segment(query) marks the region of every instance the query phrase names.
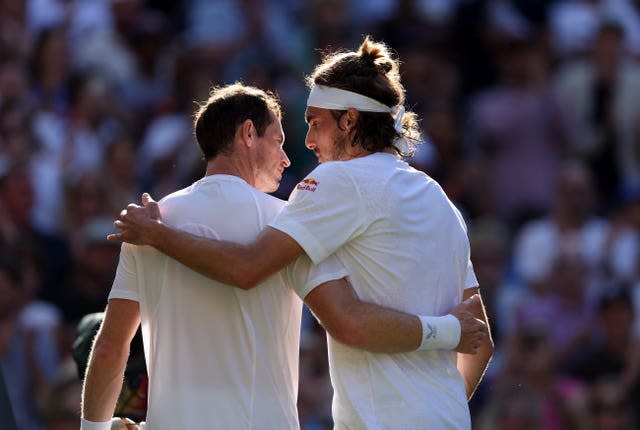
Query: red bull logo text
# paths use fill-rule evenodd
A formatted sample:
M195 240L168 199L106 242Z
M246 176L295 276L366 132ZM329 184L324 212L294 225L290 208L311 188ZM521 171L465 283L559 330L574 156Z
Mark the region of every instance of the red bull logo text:
M315 192L319 184L320 183L316 180L312 178L305 178L304 180L299 183L296 187L297 190L308 191Z

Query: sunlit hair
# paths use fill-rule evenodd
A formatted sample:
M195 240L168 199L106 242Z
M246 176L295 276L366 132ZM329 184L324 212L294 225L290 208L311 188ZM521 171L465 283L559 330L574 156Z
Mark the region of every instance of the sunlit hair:
M357 52L336 52L325 55L322 62L306 79L308 86L321 85L355 92L374 99L390 107L405 103L405 90L400 81L398 60L393 58L388 47L383 42L374 42L367 35ZM389 113L359 112L359 119L351 137L351 145L360 144L366 151L377 152L393 147L393 140L400 136L394 127L394 121ZM416 114L407 110L403 118L403 135L409 143L409 150L399 155L410 156L414 153L420 138ZM345 111L332 111L333 116L338 120Z
M266 129L275 119L273 115L280 119L282 114L278 99L273 93L237 82L230 85L212 88L208 100L200 104L194 116L194 128L197 141L204 155L205 160L210 160L220 154L232 154L234 137L239 126L246 120L252 121L258 135L263 136Z

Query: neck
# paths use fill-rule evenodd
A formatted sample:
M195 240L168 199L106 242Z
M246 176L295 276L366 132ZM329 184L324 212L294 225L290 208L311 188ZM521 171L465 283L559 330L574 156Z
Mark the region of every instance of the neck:
M207 162L207 166L205 176L209 176L218 174L222 174L236 176L244 180L251 185L254 186L255 178L249 165L240 161L238 157L220 155Z
M398 155L395 149L391 147L385 148L379 151L371 151L364 149L359 143L352 147L346 146L343 160L348 160L363 157L379 152L385 153L389 153L394 155Z

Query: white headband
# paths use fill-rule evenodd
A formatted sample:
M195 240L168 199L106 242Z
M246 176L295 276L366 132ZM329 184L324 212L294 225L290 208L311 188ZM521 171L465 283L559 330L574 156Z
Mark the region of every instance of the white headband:
M307 103L307 106L336 110L346 110L350 108L354 108L360 111L367 112L391 112L391 108L384 104L372 98L353 92L336 88L319 85L314 85L311 89Z
M332 87L320 85L314 85L311 89L306 106L335 110L346 110L350 108L365 112L389 112L394 120L394 129L402 136L403 132L403 124L402 122L405 111L404 105L398 105L390 107L372 98L353 92ZM407 153L409 149L408 143L404 137L397 137L392 144L403 154Z

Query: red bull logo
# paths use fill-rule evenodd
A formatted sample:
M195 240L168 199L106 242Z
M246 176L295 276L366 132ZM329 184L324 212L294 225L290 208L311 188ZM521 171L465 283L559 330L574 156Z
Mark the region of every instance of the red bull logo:
M297 190L308 191L315 192L319 184L320 183L316 180L312 178L306 178L300 182L296 187Z

